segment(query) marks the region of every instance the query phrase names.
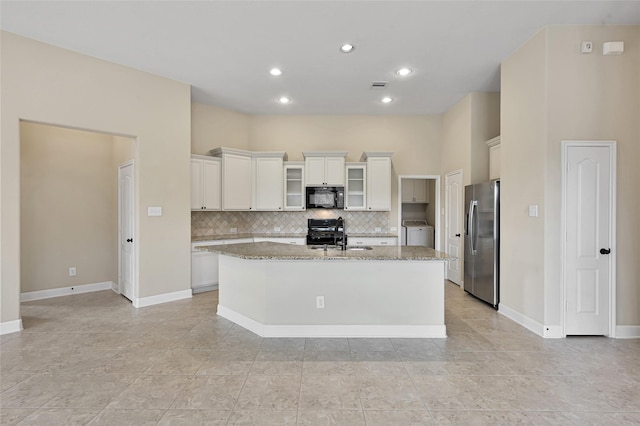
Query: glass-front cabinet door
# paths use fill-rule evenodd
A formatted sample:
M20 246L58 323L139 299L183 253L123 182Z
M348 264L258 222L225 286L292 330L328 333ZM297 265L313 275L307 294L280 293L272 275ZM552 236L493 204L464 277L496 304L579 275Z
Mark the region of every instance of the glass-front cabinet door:
M284 210L302 211L306 209L305 196L304 169L304 162L286 162L284 168L284 184L285 200Z
M345 208L345 210L349 210L353 211L366 209L366 164L360 163L347 163L346 168Z

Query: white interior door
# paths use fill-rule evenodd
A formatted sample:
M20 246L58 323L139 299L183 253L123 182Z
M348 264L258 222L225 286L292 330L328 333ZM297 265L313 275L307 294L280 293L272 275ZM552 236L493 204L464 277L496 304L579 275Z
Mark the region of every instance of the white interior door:
M612 258L611 252L614 223L614 194L613 187L615 179L613 160L615 156L612 146L570 146L566 147L565 209L566 243L565 296L566 300L565 333L569 335L609 335L611 322Z
M462 245L462 201L463 192L462 181L462 171L458 170L447 174L445 177L445 196L446 248L446 252L457 259L447 262L447 279L459 285L462 285L462 273L461 266L463 262L461 249Z
M121 294L130 300L133 300L134 294L134 268L135 262L134 217L134 165L132 161L119 167L119 239L120 246L119 265L119 290Z

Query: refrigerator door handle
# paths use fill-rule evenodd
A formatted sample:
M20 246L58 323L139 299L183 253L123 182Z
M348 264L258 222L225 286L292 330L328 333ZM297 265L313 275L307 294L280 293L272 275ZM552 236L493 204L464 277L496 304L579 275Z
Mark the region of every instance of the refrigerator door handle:
M469 237L470 245L470 250L472 255L475 255L477 252L476 248L477 238L476 231L474 226L475 222L476 211L477 205L477 200L470 201L470 206L468 218L468 231L470 238Z

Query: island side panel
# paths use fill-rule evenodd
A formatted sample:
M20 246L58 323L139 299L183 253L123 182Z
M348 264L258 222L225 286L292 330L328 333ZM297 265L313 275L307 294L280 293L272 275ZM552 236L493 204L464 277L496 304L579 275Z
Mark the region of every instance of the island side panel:
M234 316L234 312L260 324L264 324L267 319L266 311L267 307L265 302L267 290L264 263L234 257L221 254L219 258L219 299L218 314L256 332L260 331L240 322Z
M266 319L268 324L309 325L444 325L444 263L426 261L266 261L268 282ZM316 309L316 296L324 296L326 306L322 309Z

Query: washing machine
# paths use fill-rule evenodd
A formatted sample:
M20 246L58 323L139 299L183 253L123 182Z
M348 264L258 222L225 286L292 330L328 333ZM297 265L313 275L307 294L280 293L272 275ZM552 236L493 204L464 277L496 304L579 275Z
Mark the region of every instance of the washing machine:
M426 220L403 220L402 224L403 228L406 228L406 245L411 246L424 246L434 248L435 237L434 227L429 225Z

